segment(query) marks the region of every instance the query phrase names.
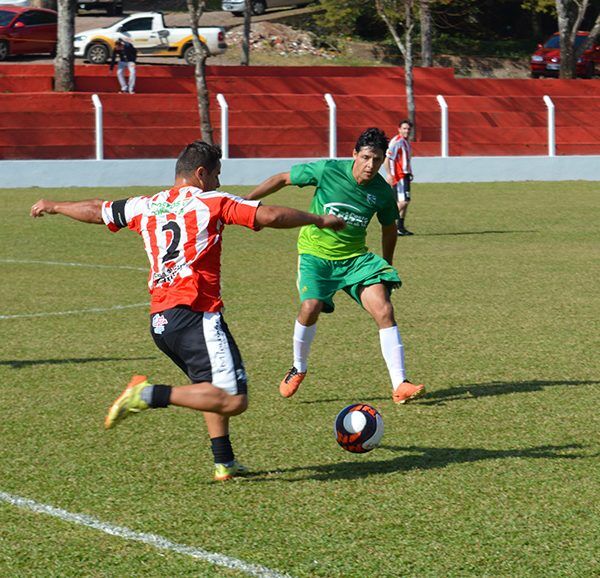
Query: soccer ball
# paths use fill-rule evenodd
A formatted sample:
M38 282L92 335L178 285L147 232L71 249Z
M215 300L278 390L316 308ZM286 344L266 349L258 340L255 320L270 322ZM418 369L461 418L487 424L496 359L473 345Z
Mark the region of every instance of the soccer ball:
M370 451L379 445L384 432L384 428L383 419L380 413L373 407L367 404L358 403L350 405L346 407L338 413L334 423L334 434L339 445L347 451L354 453L365 453Z

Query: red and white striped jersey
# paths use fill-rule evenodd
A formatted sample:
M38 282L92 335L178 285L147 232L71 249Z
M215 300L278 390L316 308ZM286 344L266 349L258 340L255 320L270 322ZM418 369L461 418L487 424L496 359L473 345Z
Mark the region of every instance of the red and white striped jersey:
M103 203L101 217L110 230L115 232L124 227L130 228L142 236L150 264L149 289L151 296L151 313L160 312L178 305L185 305L196 311L211 312L221 311L222 306L220 282L222 229L224 225L235 224L255 229L255 215L260 202L246 200L230 194L216 191L206 192L190 185L162 191L152 196L143 196Z
M411 159L412 154L410 142L399 135L396 135L390 140L386 154L386 156L390 161L390 167L395 184L408 174L412 174Z

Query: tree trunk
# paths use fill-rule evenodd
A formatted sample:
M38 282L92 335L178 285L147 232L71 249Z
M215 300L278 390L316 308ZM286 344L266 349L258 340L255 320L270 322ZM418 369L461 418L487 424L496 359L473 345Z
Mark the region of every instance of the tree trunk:
M242 44L242 51L241 66L248 66L250 63L250 45L251 23L251 0L245 0L244 19L243 33Z
M560 38L561 65L560 66L560 78L576 78L576 62L580 55L592 44L594 40L600 33L600 13L596 18L595 24L590 32L588 39L577 49L575 45L577 34L590 3L590 0L556 0L556 5Z
M430 0L420 0L420 16L421 38L421 65L425 67L433 67L432 39L432 21Z
M413 0L406 0L405 11L405 82L408 113L409 119L412 124L412 138L414 138L416 131L416 110L414 96L413 61L413 50L412 33L414 25L413 16Z
M192 37L195 50L195 75L199 113L201 126L201 139L209 144L213 144L213 130L210 118L210 112L209 93L205 76L208 53L207 47L200 40L198 34L198 28L200 19L205 7L205 0L187 0L187 4L192 32Z
M378 14L386 25L397 46L404 58L405 64L405 89L407 101L407 106L409 119L413 125L412 134L416 134L416 108L414 99L413 78L413 61L412 52L413 40L412 36L414 25L413 15L414 5L414 0L404 0L404 7L405 11L403 24L405 33L404 42L392 22L385 12L383 0L375 0L375 4Z
M54 63L55 72L54 87L55 91L62 92L71 92L75 90L74 73L74 57L73 40L75 33L75 24L76 0L58 0L57 47L57 51Z

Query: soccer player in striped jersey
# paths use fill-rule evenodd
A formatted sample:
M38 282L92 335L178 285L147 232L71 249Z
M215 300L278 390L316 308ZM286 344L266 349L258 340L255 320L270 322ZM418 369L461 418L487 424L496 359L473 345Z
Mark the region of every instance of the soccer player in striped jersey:
M248 470L236 460L229 437L229 418L245 411L248 406L246 373L239 350L221 312L220 274L222 230L225 225L236 224L255 230L265 227L290 228L308 225L340 231L345 225L344 220L334 215L316 215L285 207L267 206L223 192L218 192L221 154L219 147L196 140L184 148L176 163L176 179L173 187L151 196L141 196L115 201L90 200L71 202L58 202L42 199L32 206L31 215L60 214L87 223L105 224L113 233L127 227L141 235L150 264L149 291L151 295L150 330L156 345L186 373L192 385L174 386L150 383L145 376L135 376L110 408L105 420L105 428L110 429L127 417L150 408L160 408L174 405L203 411L215 461L214 480L221 481L245 474Z
M411 383L406 376L403 343L397 325L390 297L391 291L401 285L398 273L392 265L397 238L396 223L398 212L393 191L379 173L388 144L388 139L382 131L376 128L368 128L358 137L351 160L329 159L292 166L291 171L274 175L255 188L246 198L260 199L288 185L316 187L309 211L319 215L336 214L344 218L348 227L339 231L325 231L309 225L300 230L298 241L299 260L297 284L301 305L295 325L293 339L293 364L280 384L279 390L282 396L289 397L295 394L306 375L310 349L316 333L316 324L321 312L331 314L334 310L333 299L338 290L343 290L371 315L378 327L382 354L387 366L393 391L392 398L395 403L403 404L424 394L424 385ZM367 228L374 215L379 220L382 234L382 256L369 252L366 245Z
M408 120L401 120L398 127L398 133L390 140L386 154L384 165L387 175L386 179L396 192L399 215L397 226L397 232L398 236L409 236L414 234L410 231L405 228L405 221L406 215L411 198L411 183L413 179L412 168L411 164L412 152L410 141L410 134L412 127L412 123Z

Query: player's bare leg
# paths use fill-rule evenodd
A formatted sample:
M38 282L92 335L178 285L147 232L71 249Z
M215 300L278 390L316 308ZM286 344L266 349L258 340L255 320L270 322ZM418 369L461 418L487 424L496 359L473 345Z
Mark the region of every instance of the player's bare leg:
M425 388L422 384L414 385L406 378L404 358L404 349L401 337L395 320L393 306L390 300L389 291L385 285L380 283L362 288L360 295L362 304L375 321L379 329L381 350L388 369L393 389L393 401L398 404L404 404L423 395L425 392Z
M286 374L280 385L280 394L284 397L290 397L295 394L306 375L308 359L310 348L316 332L316 324L323 307L323 303L316 299L308 299L303 302L295 324L293 341L294 361L292 368Z
M231 395L207 382L202 383L173 387L171 393L170 404L174 405L202 411L215 412L227 416L237 415L244 412L247 408L248 402L246 395Z
M201 411L215 412L226 416L237 415L243 412L248 407L247 395L231 395L207 382L175 387L159 384L154 385L149 383L146 377L137 375L133 377L129 384L111 406L105 420L105 426L108 430L116 425L125 418L150 408L166 407L171 404Z
M249 470L243 465L236 460L229 437L229 417L215 413L208 412L203 413L211 443L211 447L214 459L214 477L215 481L224 481L247 474Z
M410 200L406 200L397 202L399 214L398 227L397 226L399 236L409 236L414 234L410 231L405 228L405 220Z

